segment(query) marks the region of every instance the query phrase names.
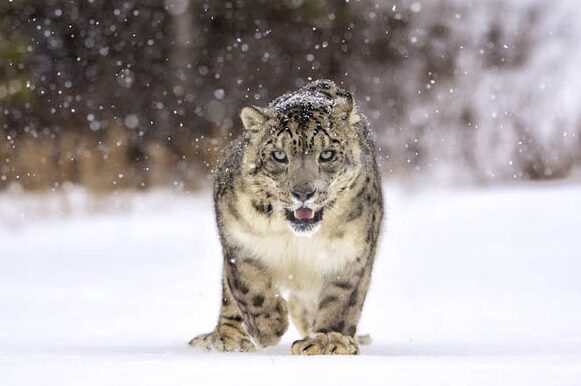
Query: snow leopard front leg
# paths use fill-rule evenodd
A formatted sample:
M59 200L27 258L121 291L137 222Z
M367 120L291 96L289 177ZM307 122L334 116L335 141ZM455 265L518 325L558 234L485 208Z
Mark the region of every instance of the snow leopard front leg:
M209 350L222 351L252 351L256 348L251 339L260 346L264 347L276 344L288 328L288 314L286 302L273 285L271 277L261 264L253 259L236 256L237 251L233 250L225 254L223 278L223 300L218 324L213 332L201 335L193 339L190 344L194 346Z
M370 259L365 265L353 267L340 276L329 281L324 286L321 294L316 316L313 322L312 333L303 339L294 342L292 346L292 353L296 355L354 355L359 353L359 347L355 335L361 312L369 285L372 264Z
M223 276L222 285L222 301L218 323L213 331L208 333L202 334L192 339L189 343L194 347L210 351L232 352L233 351L242 352L255 351L255 346L244 325L244 320L240 313L226 280L226 276Z

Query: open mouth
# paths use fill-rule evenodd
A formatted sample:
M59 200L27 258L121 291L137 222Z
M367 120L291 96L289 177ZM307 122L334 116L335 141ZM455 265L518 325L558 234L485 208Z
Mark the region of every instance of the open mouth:
M289 222L291 226L291 229L298 233L307 233L312 231L317 228L318 224L322 219L323 213L323 209L316 211L310 208L305 207L301 207L293 211L289 210L285 210L286 217Z

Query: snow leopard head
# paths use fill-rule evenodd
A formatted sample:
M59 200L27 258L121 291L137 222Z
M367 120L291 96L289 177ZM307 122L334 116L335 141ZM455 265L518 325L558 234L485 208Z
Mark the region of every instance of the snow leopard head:
M349 188L364 166L363 149L366 143L366 126L362 121L363 117L358 113L351 94L327 80L320 80L308 84L297 91L285 94L276 99L266 107L244 107L241 112L241 117L249 143L246 154L244 168L258 201L266 202L271 211L282 210L291 230L300 235L308 235L316 231L325 217L325 209L334 205L338 197Z

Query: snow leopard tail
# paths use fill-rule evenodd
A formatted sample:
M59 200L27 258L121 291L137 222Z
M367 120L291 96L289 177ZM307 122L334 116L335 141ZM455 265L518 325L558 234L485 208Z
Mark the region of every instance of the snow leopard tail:
M361 345L367 345L371 344L372 340L370 334L364 334L362 335L356 335L355 338L358 344Z

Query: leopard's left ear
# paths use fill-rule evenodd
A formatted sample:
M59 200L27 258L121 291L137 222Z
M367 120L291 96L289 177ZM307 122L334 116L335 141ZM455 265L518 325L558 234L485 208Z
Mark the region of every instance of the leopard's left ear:
M351 124L356 123L359 119L359 114L357 114L357 108L353 100L353 97L351 93L347 91L342 89L337 89L336 94L337 101L332 113L339 119L344 120L348 120Z
M254 106L247 106L242 109L240 115L244 128L248 131L255 133L260 131L264 124L268 119L268 115L264 109Z

